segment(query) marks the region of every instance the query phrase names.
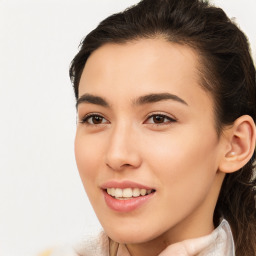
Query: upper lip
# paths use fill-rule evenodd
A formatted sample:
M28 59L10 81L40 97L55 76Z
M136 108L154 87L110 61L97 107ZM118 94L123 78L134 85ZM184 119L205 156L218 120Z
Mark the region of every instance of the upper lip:
M113 188L119 188L123 189L127 188L131 188L148 189L155 189L153 188L136 182L125 180L127 181L116 181L112 180L114 181L108 181L102 184L101 187L102 189Z

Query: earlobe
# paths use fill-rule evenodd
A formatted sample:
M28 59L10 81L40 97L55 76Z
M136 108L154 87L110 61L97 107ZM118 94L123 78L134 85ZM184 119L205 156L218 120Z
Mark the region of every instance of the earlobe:
M255 124L252 118L248 114L240 117L234 122L233 126L225 131L225 139L223 155L220 162L219 167L219 171L226 173L231 173L237 171L243 167L251 158L255 149L255 139L256 137Z

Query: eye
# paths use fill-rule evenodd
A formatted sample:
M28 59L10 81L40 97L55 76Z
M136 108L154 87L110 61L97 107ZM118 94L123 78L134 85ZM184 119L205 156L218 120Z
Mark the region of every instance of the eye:
M85 116L80 123L83 123L89 125L97 125L109 123L108 120L106 120L103 116L96 114L89 114Z
M154 115L150 115L145 122L145 123L150 124L158 124L156 125L166 124L174 122L176 122L176 120L175 119L163 114L152 114Z

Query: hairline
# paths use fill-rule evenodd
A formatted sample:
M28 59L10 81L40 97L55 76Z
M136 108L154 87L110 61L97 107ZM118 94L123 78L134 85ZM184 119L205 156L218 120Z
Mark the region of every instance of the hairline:
M218 103L216 99L216 94L212 88L216 86L216 82L212 78L217 76L213 75L209 72L209 66L213 66L210 61L206 60L209 58L208 54L203 51L198 45L198 42L196 43L197 40L192 37L190 39L183 37L172 35L168 35L167 32L161 31L156 31L155 33L138 35L131 38L125 39L127 38L119 39L112 39L108 41L103 43L94 49L89 52L87 57L82 68L81 68L79 80L77 84L77 93L76 98L78 99L79 86L82 74L88 60L92 54L100 48L106 45L112 44L113 45L124 45L132 43L137 42L144 39L156 39L163 40L166 42L182 46L189 47L195 54L197 66L196 67L197 73L199 78L198 83L201 89L202 89L211 97L213 104L213 115L215 127L218 138L221 136L224 126L224 124L222 124L218 114L219 112Z

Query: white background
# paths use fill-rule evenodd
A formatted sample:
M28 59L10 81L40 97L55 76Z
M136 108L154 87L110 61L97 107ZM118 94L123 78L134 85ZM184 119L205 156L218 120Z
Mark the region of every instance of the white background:
M73 146L76 118L75 101L68 75L69 63L77 51L80 40L104 18L113 13L139 1L137 0L64 0L60 1L32 0L0 0L0 255L9 256L25 256L34 255L43 249L67 242L72 243L79 240L85 234L97 231L99 225L83 190L75 164ZM255 16L256 0L218 0L214 1L225 9L229 16L234 16L251 41L254 59L256 47L256 21Z

